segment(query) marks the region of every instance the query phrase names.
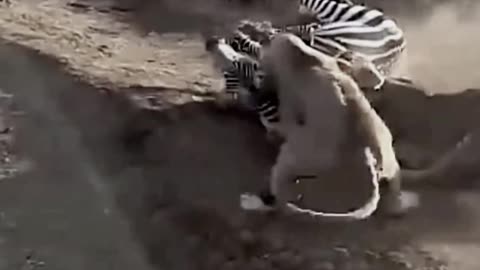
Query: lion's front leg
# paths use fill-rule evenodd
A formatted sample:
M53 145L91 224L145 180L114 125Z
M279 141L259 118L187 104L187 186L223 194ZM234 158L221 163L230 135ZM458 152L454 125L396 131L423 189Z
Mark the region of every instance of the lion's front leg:
M269 125L271 126L266 126L266 132L265 136L267 141L272 144L275 145L279 146L283 143L285 142L285 136L280 130L277 126L275 126Z
M283 144L276 162L271 171L270 180L270 186L268 191L261 192L257 194L247 193L242 194L240 198L240 202L242 209L248 210L265 211L278 210L282 208L286 203L295 199L293 184L295 186L296 174L294 158L287 148L286 144Z
M270 179L270 190L271 194L275 197L276 201L276 206L281 209L286 203L290 202L295 201L297 196L295 190L296 181L298 177L297 162L295 155L289 150L288 142L282 144L276 163L272 169Z

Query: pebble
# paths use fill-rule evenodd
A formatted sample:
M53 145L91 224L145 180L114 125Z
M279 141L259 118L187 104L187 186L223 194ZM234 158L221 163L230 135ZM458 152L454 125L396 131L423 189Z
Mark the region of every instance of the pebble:
M387 257L393 261L401 261L405 259L404 253L403 255L401 252L393 251L389 251L387 252L386 253Z
M338 253L345 257L350 257L350 253L348 249L343 247L334 247L333 250Z
M406 261L401 260L403 261L395 261L396 264L406 269L412 269L414 268L412 264L412 263L409 262L405 260Z
M373 260L381 258L381 255L375 252L370 250L366 250L365 253L365 254L368 260L369 259Z
M394 251L389 251L391 252L387 252L386 254L391 261L398 265L403 267L407 269L413 269L413 265L406 259L405 255L400 252Z

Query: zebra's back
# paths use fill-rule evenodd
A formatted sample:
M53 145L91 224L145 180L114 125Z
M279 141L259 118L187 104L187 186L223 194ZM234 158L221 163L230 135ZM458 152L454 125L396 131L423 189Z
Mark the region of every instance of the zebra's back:
M397 62L399 58L406 46L406 42L402 30L396 27L392 27L392 22L388 20L381 24L376 26L369 26L356 23L336 23L320 26L314 33L310 45L316 49L333 56L337 55L345 51L351 51L360 54L375 64L383 74L388 74L393 65Z
M406 44L403 32L394 20L385 15L382 11L362 5L352 4L351 2L343 0L300 0L299 10L306 12L314 16L320 26L314 33L313 38L310 45L319 50L330 55L337 55L342 52L348 50L358 53L362 55L374 63L384 74L388 74L391 68L398 60L405 48Z
M318 21L323 24L327 24L337 22L358 22L364 24L364 25L375 26L381 23L385 20L388 19L383 12L377 9L371 8L363 5L353 4L351 2L335 0L301 0L299 8L300 11L309 13L315 16Z

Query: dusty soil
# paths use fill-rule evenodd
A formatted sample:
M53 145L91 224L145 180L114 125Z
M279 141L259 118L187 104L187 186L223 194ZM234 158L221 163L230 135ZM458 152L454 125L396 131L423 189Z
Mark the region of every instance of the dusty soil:
M247 115L221 113L207 102L192 102L192 97L219 88L219 81L203 49L199 32L229 17L227 13L202 25L189 12L176 19L190 17L194 23L175 24L179 29L165 33L171 27L155 28L162 21L152 19L156 14L152 5L145 2L135 9L133 3L100 1L71 4L61 0L12 1L11 5L2 2L0 10L0 89L14 96L1 104L6 127L14 126L14 130L1 128L0 146L10 164L1 164L2 171L25 172L11 175L0 181L0 255L0 269L279 269L478 269L480 264L475 257L480 250L480 201L476 190L421 190L423 206L405 219L387 221L380 218L349 225L314 224L308 221L243 213L238 207L239 193L259 188L267 176L276 151L264 141L262 128ZM401 17L410 38L408 69L403 71L432 92L451 92L480 86L477 65L480 60L475 44L475 14L468 20L457 23L454 7L446 5L435 11L431 0L430 5L424 4L420 19ZM420 158L408 153L401 156L407 163L425 165L477 125L474 120L479 97L476 91L452 99L436 98L434 102L416 89L388 92L378 105L381 113L392 128L399 143L423 150L428 155ZM201 19L210 14L206 4L198 13ZM401 15L406 10L390 6ZM440 38L447 32L451 38Z

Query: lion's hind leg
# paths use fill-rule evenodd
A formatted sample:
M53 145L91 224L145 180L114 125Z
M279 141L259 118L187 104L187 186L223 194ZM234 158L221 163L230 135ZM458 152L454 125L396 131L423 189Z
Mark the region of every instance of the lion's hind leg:
M401 185L401 176L399 172L395 177L384 182L382 188L382 195L380 203L379 212L388 216L403 216L411 210L418 207L420 204L420 199L419 195L415 192L411 191L402 190Z

